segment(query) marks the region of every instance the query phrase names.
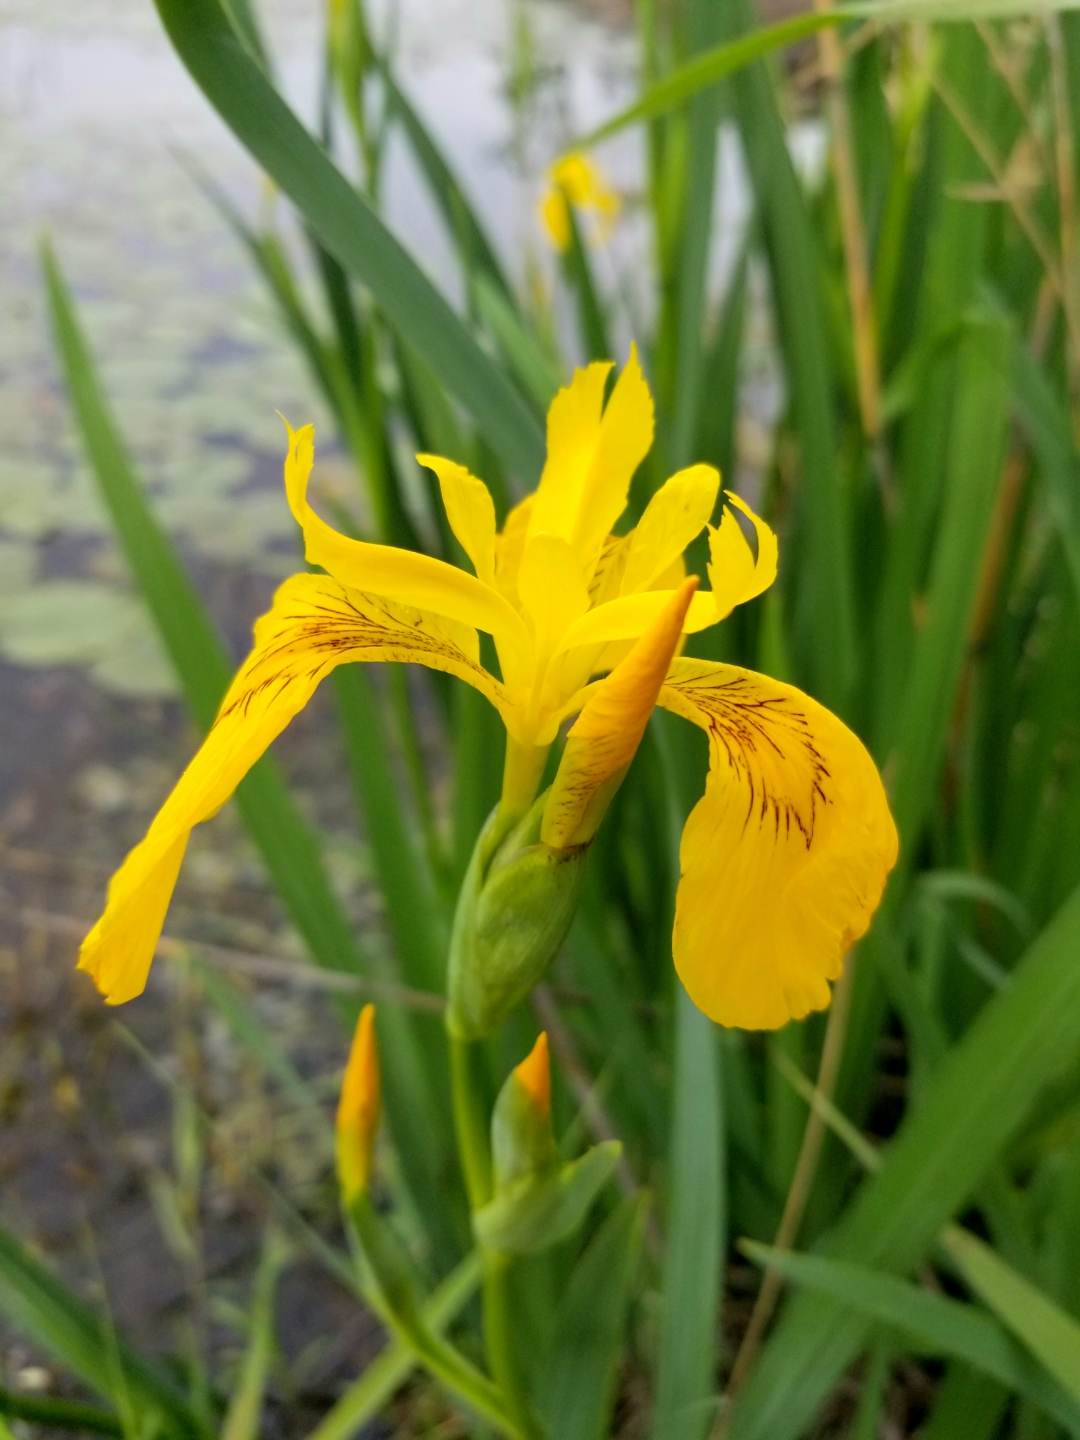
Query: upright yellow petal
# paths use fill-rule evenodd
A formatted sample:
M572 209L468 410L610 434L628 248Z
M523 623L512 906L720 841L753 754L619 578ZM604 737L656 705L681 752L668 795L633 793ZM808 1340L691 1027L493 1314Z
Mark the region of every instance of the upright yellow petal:
M307 574L291 577L277 591L272 609L256 623L253 650L232 683L213 726L142 840L130 853L110 883L106 910L82 945L79 967L89 972L109 1003L119 1004L142 993L191 829L218 811L253 764L308 700L321 680L339 663L362 660L415 662L454 674L481 690L512 722L512 710L502 687L478 664L475 633L431 614L345 588L329 577Z
M610 362L595 362L582 369L576 369L570 385L559 390L549 409L547 420L547 458L533 502L529 522L529 535L543 531L571 538L595 452L600 429L607 378L613 367Z
M477 577L487 585L493 586L495 582L495 552L496 520L494 503L486 485L462 466L445 458L420 453L416 458L420 464L434 470L438 478L443 502L451 529L474 566Z
M307 501L307 487L313 463L313 428L306 426L295 432L289 427L290 446L285 466L285 484L290 507L304 534L306 558L311 564L321 566L344 585L444 616L493 635L500 644L500 659L504 660L504 675L509 667L505 656L528 655L532 644L519 616L505 599L484 582L457 567L416 552L354 540L339 533L319 517Z
M626 594L649 589L703 530L711 517L720 485L720 473L711 466L695 465L672 476L651 498L637 526L629 538L629 547L621 589Z
M374 1143L381 1111L381 1080L377 1045L374 1026L375 1006L367 1003L361 1011L354 1034L344 1078L336 1119L336 1159L342 1199L346 1206L369 1188L373 1165Z
M654 433L654 405L638 360L636 349L632 344L627 363L618 379L603 415L571 540L587 571L591 572L604 541L626 507L632 477L651 447Z
M566 746L546 805L541 831L542 842L556 849L587 843L593 838L616 788L639 745L681 637L685 615L699 580L692 575L671 597L658 618L611 674L596 684L578 718L569 731Z
M729 491L725 493L725 504L735 506L750 519L755 529L758 547L756 560L734 514L726 507L719 527L710 531L710 547L711 561L708 570L717 611L717 620L722 620L737 606L754 598L768 588L777 577L778 547L775 533L754 514L741 498Z
M570 625L589 609L589 596L577 557L566 541L559 535L542 533L532 536L526 543L518 574L518 588L523 610L533 623L537 654L542 662L562 637Z
M897 836L878 771L859 739L824 707L792 687L736 667L683 658L675 663L657 702L701 726L709 734L711 761L705 795L692 812L683 832L673 947L675 965L691 998L713 1021L746 1029L774 1029L830 1004L829 981L839 978L846 950L866 932L897 854Z
M602 399L611 365L596 363L576 372L570 386L558 392L548 415L548 457L530 517L530 535L543 531L562 535L578 555L586 581L591 575L605 540L626 505L631 478L651 446L654 428L653 402L635 351L634 347L605 408Z
M518 573L528 534L534 495L529 494L509 512L503 530L495 536L495 585L499 592L516 610L520 610L521 604L518 589Z

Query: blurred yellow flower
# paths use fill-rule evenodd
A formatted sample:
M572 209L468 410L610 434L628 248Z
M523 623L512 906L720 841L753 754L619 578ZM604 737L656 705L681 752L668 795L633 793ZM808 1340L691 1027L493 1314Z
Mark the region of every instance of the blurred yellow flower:
M596 165L583 153L571 152L554 163L548 171L549 188L540 206L541 217L552 244L561 254L571 245L571 228L569 206L592 213L599 219L601 237L605 237L618 214L619 202L617 195L606 186Z
M653 403L634 351L604 405L610 363L592 363L555 397L548 416L548 457L538 488L510 513L500 533L487 486L451 459L419 456L437 475L448 520L475 573L425 555L345 538L319 517L306 500L314 450L311 426L292 432L285 468L287 497L304 534L306 559L326 572L287 579L255 628L254 647L229 689L214 726L155 820L112 880L106 911L84 943L80 961L112 1004L141 993L192 826L214 813L335 665L353 661L409 661L447 672L476 687L496 707L508 731L502 810L507 825L526 812L535 797L549 748L564 720L581 713L568 738L566 782L555 782L543 839L556 849L591 838L592 797L628 764L655 701L705 729L712 758L706 791L685 826L673 945L676 966L692 998L713 1020L749 1028L773 1028L827 1005L847 947L865 932L896 854L896 835L876 767L857 738L834 716L797 690L739 667L673 657L683 636L715 624L773 583L777 563L776 536L730 492L718 528L709 525L721 484L717 470L698 464L676 474L655 492L635 529L619 537L611 533L627 503L631 478L653 443ZM710 590L686 586L683 551L708 525ZM501 673L492 675L480 662L478 630L493 637ZM756 554L734 516L737 508L756 531Z

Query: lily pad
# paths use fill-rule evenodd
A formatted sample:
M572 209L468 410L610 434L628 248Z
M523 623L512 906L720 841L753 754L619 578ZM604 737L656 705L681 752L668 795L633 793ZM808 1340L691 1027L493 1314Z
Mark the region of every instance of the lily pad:
M69 664L88 665L96 681L114 692L132 696L163 697L178 693L175 675L157 637L145 606L136 596L115 587L88 580L52 580L0 600L0 655L15 663L35 667Z

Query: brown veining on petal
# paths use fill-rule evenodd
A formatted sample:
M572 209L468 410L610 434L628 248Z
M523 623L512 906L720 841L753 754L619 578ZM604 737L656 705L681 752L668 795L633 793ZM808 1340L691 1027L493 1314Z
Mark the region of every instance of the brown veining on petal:
M789 836L793 827L802 834L807 850L812 845L821 807L832 803L828 790L829 772L816 746L807 717L788 695L763 696L747 677L737 674L718 683L714 673L697 680L687 675L668 679L666 688L704 719L697 720L708 732L715 759L724 757L732 774L748 791L744 830L755 816L763 826L771 815L776 835ZM798 776L800 795L783 786L786 769L794 782Z

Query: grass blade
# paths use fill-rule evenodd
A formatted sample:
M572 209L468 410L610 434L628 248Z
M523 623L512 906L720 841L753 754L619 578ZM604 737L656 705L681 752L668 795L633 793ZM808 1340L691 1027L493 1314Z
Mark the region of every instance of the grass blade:
M632 1284L640 1256L647 1202L644 1196L626 1197L606 1220L574 1268L555 1320L555 1338L545 1366L545 1402L542 1409L552 1435L564 1440L602 1440L607 1433L614 1399L619 1356Z
M799 499L799 556L797 614L810 674L796 677L833 709L845 714L855 673L854 603L851 559L836 463L837 443L820 265L807 207L787 146L787 136L767 68L758 65L740 74L733 86L735 112L747 156L770 262L792 413L802 461ZM737 14L744 28L750 24L751 6L740 0Z
M392 113L401 123L417 160L440 209L447 228L456 242L465 267L475 280L483 277L498 290L505 302L513 308L513 291L504 274L482 224L434 138L395 80L384 59L378 64L385 84Z
M258 1440L262 1409L268 1377L275 1350L275 1298L278 1279L292 1252L291 1247L272 1224L267 1230L256 1278L249 1320L249 1336L237 1386L232 1396L221 1433L221 1440Z
M1080 1324L1070 1315L999 1257L990 1247L962 1227L949 1226L942 1238L943 1247L959 1268L966 1281L1077 1403L1077 1418L1080 1422Z
M299 210L327 250L354 277L369 288L381 310L408 343L419 351L450 392L465 406L496 453L514 471L530 482L540 471L544 454L543 434L533 414L510 383L492 363L446 301L296 117L242 45L218 0L156 0L159 15L182 62L231 130Z
M6 1231L0 1227L0 1309L20 1331L51 1354L105 1399L115 1399L114 1362L118 1360L126 1394L146 1423L156 1414L165 1428L175 1434L206 1439L210 1433L173 1384L122 1342L106 1339L104 1323Z
M545 415L560 385L560 379L554 364L526 327L504 295L483 273L473 277L473 290L480 316L498 345L525 392L541 412Z
M408 1377L418 1363L413 1352L400 1341L393 1339L339 1399L308 1436L306 1440L349 1440L374 1418ZM422 1317L428 1329L440 1335L454 1320L479 1288L483 1265L479 1251L472 1251L437 1288L423 1308Z
M970 1196L1013 1136L1045 1084L1080 1054L1080 969L1074 960L1080 940L1080 888L1034 942L1013 973L1012 985L992 999L937 1069L926 1088L920 1108L909 1116L886 1154L879 1173L863 1185L833 1237L829 1252L834 1258L902 1273L914 1267L933 1243L942 1226ZM792 1302L763 1351L760 1362L736 1405L731 1440L796 1440L866 1340L867 1322L826 1297L803 1293Z
M908 859L931 801L967 643L968 626L1004 455L1009 412L1008 391L1012 338L1011 326L995 316L971 320L960 343L956 397L950 434L944 507L927 587L926 624L919 635L896 731L898 737L891 805Z
M690 99L777 49L802 41L824 28L856 20L872 20L883 23L967 21L977 19L999 19L1077 9L1078 0L867 0L860 4L849 4L801 15L759 29L739 39L720 45L669 73L645 90L638 100L574 143L572 149L588 148L631 125L663 116L687 103Z
M667 1233L653 1440L690 1440L703 1434L713 1413L715 1341L724 1239L724 1194L720 1079L715 1028L678 986L674 1072L674 1108L670 1157L671 1180L666 1229Z
M795 1283L831 1296L884 1326L903 1332L905 1343L918 1352L949 1355L965 1361L1040 1405L1073 1435L1080 1435L1080 1406L1036 1367L996 1320L972 1305L923 1289L905 1280L865 1267L815 1255L795 1253L744 1241L740 1247L754 1262L779 1270Z
M48 1399L39 1399L13 1393L0 1387L0 1417L19 1419L50 1428L85 1433L121 1437L124 1433L120 1420L112 1413L78 1403ZM14 1433L0 1420L0 1440L14 1440Z

